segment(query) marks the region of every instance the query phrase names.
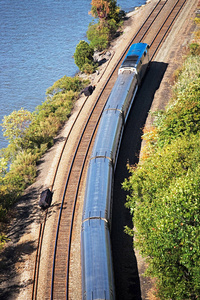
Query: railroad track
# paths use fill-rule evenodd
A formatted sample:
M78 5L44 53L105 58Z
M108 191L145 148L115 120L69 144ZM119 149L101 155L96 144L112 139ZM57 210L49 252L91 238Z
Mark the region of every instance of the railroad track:
M38 239L38 249L36 259L32 295L32 299L73 299L72 292L76 278L70 275L70 265L71 243L73 236L73 227L75 211L78 205L79 192L84 182L83 181L85 175L88 158L88 153L90 152L91 146L101 115L104 106L115 82L117 77L118 69L131 44L139 42L147 42L150 46L150 56L152 61L156 53L168 34L174 22L183 6L187 0L178 0L174 1L170 0L160 0L149 15L138 31L134 36L112 71L93 107L80 135L74 154L71 158L71 162L69 168L65 186L63 193L58 220L57 228L52 237L53 242L51 247L52 251L49 263L50 270L47 276L48 279L44 286L40 287L40 273L42 246L44 232L48 211L46 212L44 221L40 228L40 235ZM41 298L40 292L45 289L44 296ZM66 148L68 137L65 143ZM53 188L54 182L51 187ZM60 162L62 157L60 157Z

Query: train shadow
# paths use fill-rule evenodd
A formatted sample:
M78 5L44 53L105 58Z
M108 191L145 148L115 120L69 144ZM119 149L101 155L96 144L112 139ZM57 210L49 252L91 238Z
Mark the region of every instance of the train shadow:
M115 277L116 295L116 300L136 300L147 299L146 291L141 286L140 279L140 275L138 271L138 263L133 248L133 238L124 233L124 226L126 225L132 228L132 218L128 209L125 208L126 197L127 193L121 189L121 185L125 178L128 178L129 174L126 166L128 161L132 165L138 163L142 139L142 129L144 126L156 91L159 87L165 72L167 68L168 64L160 62L152 62L142 84L139 89L131 110L124 132L118 159L118 162L115 174L113 198L113 206L112 229L111 236L114 270Z

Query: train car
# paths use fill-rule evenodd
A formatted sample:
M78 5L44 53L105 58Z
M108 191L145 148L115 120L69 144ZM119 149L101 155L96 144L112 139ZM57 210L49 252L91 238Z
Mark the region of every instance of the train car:
M100 157L106 157L112 161L114 167L115 169L116 163L116 159L118 151L118 146L122 136L124 124L123 116L122 112L116 109L114 110L104 110L101 119L93 148L91 158Z
M114 277L112 259L111 243L110 238L110 232L108 224L105 220L99 219L91 219L83 221L82 228L81 234L82 236L82 242L81 247L83 255L81 256L82 262L82 279L83 293L82 298L85 300L102 299L110 300L114 300L115 298Z
M114 300L115 298L114 278L112 262L112 255L110 237L110 229L112 214L112 195L114 175L115 169L124 128L132 104L141 81L145 74L149 62L148 45L143 43L139 43L131 46L123 62L119 69L118 77L105 106L100 122L91 155L87 176L82 219L81 246L82 276L82 294L84 300L95 300L99 299Z
M84 220L97 218L105 220L110 224L111 216L111 205L113 182L113 173L114 173L112 161L105 157L97 157L90 160L87 177L87 182L85 194L85 199L88 199L84 203L82 219Z
M110 110L117 110L121 112L122 113L125 124L133 101L138 88L137 75L136 71L135 70L131 72L128 70L124 70L123 73L120 73L112 90L104 110L104 112Z

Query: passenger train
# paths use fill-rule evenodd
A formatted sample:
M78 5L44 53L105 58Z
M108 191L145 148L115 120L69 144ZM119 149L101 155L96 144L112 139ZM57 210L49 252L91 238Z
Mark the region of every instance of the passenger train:
M105 106L103 111L91 155L88 169L82 219L81 244L82 278L82 299L87 300L102 299L111 300L115 299L114 274L113 271L110 235L112 211L112 198L114 174L124 127L138 88L146 72L149 62L149 46L144 43L132 44L118 71L118 77Z

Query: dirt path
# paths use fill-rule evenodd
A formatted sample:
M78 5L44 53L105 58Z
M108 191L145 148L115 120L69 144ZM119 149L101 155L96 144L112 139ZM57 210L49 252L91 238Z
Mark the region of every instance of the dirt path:
M38 206L38 199L40 194L43 189L50 186L54 175L56 165L64 140L83 101L85 100L83 96L77 103L72 115L57 138L55 144L42 159L38 169L38 176L36 182L30 187L26 191L24 195L13 211L13 220L9 227L8 234L9 241L1 254L0 261L1 272L0 279L0 299L31 299L32 282L39 227L43 214ZM191 38L194 27L193 20L195 9L197 4L195 0L189 0L178 20L173 28L172 32L159 52L150 74L151 81L154 82L151 95L146 97L146 101L150 98L149 103L152 103L150 109L154 111L165 107L171 95L171 86L173 83L173 73L182 64L182 57L187 49L187 45ZM116 60L127 44L133 32L136 32L139 27L151 11L157 0L152 0L145 6L136 11L129 14L129 18L125 23L124 34L114 41L106 57L107 63L102 65L100 69L100 74L91 78L93 84L97 84L93 97L89 97L88 106L89 107L101 88ZM118 286L117 291L120 299L154 299L151 292L152 283L149 279L142 276L146 264L136 252L135 264L138 269L139 277L128 271L125 276L117 276L116 281ZM129 120L119 157L120 163L117 169L115 189L115 193L118 193L118 188L123 180L127 175L126 166L127 159L132 159L133 154L140 149L140 144L135 148L130 149L132 153L126 153L127 142L129 146L130 132L132 135L132 124ZM128 259L133 259L132 248L132 240L124 238L123 247L127 248ZM139 278L141 290L133 296L132 291L134 290L132 286L137 280L130 278L130 274ZM122 219L127 224L131 222L129 214L123 207L123 214ZM112 238L123 236L123 227L117 228ZM123 274L121 271L129 269L126 263L122 262L116 272ZM123 200L120 205L113 207L117 217L125 198L124 192L122 196ZM146 123L149 127L152 122L152 118L148 117ZM116 260L119 254L114 253ZM130 286L127 286L127 280L130 281ZM140 104L138 109L142 110ZM130 119L131 121L133 115L132 113ZM142 117L146 119L146 114ZM137 112L137 106L136 104L135 109Z

